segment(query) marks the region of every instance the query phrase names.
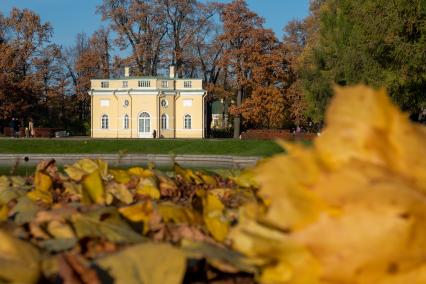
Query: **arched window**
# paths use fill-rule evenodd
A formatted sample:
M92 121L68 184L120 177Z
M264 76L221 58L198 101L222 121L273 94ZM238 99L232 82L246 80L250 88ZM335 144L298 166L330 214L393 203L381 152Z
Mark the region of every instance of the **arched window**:
M150 133L150 115L146 112L142 112L139 116L139 132L142 133Z
M123 118L123 127L124 129L128 129L129 127L129 117L126 113Z
M187 129L191 129L191 115L187 114L186 114L184 118L184 128Z
M101 121L101 128L104 129L108 129L109 127L109 120L108 115L104 114L103 116L102 114Z
M161 119L161 129L168 129L168 118L167 114L162 114Z

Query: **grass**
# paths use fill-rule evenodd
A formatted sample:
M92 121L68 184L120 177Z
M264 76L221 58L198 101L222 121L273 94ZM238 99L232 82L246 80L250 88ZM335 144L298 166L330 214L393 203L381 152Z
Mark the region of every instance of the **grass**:
M195 154L218 155L257 156L270 156L276 153L282 152L282 148L272 141L258 140L234 140L230 139L224 140L210 140L188 139L167 140L165 139L149 140L133 139L84 139L74 140L68 139L0 139L0 153L41 153L46 154L77 153L85 154L98 153L118 153L122 152L127 153L164 154Z
M4 175L8 176L13 175L26 177L24 176L30 176L34 174L36 170L36 166L19 165L12 170L13 166L0 166L0 176ZM225 177L231 176L235 176L237 174L242 170L236 169L232 169L210 168L189 168L195 170L201 170L210 174L218 174ZM173 175L173 166L167 167L156 167L154 168L168 174ZM109 165L109 168L116 169L122 169L126 170L132 167L128 166L119 166ZM56 166L60 172L64 172L64 166ZM146 168L148 165L132 165L135 166L140 166Z

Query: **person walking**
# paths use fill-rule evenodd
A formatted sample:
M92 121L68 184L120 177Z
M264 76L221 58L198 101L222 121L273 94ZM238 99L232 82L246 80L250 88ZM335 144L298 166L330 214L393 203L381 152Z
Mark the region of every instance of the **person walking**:
M30 137L34 137L34 124L32 118L30 118L29 121L28 127L29 135Z

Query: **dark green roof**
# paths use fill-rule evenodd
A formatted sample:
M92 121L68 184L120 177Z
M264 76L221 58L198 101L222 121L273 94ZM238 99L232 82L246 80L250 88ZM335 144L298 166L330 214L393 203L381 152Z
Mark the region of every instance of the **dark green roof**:
M227 105L222 103L219 101L214 101L212 104L212 114L224 114L222 113L227 112Z

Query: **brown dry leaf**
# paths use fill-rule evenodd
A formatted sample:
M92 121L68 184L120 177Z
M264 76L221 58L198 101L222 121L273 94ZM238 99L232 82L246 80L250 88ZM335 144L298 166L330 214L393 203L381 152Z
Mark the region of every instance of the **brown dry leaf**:
M279 155L259 165L255 170L261 188L260 195L267 200L269 207L265 215L256 218L260 223L245 220L244 215L240 216L240 225L230 234L235 248L254 258L262 258L265 262L260 281L266 283L321 283L333 284L426 283L425 267L426 229L423 222L426 218L426 165L425 130L411 123L390 101L383 91L375 91L363 86L336 89L336 95L327 114L327 127L311 149L300 146L286 145L289 155ZM305 270L288 264L286 247L290 244L307 252L295 257ZM306 270L317 262L320 268L309 274ZM305 274L314 277L307 282L299 281ZM263 235L262 230L270 230Z
M84 259L81 256L69 253L60 256L58 260L59 264L59 274L62 279L64 284L99 284L101 283L96 272L93 268L90 268L88 263L85 263Z
M161 196L166 197L174 197L179 195L180 193L176 184L173 180L166 175L159 172L156 172L156 176L158 179Z

